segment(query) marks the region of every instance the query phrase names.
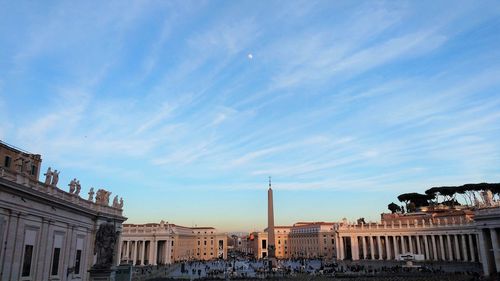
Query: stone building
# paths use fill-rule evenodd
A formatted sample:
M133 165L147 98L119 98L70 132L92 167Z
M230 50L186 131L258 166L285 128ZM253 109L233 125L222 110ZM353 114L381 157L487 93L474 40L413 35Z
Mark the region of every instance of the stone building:
M40 155L27 152L0 141L0 246L0 280L30 280L34 281L43 280L89 280L89 270L101 256L94 254L94 245L96 238L96 233L101 225L111 224L115 232L112 236L115 240L121 231L122 222L127 219L121 214L123 204L119 204L116 199L110 207L108 203L110 193L103 190L99 191L100 199L96 202L93 198L85 199L80 197L80 183L75 180L71 182L70 193L58 188L58 178L59 172L49 170L46 174L45 182L39 182L41 159ZM105 248L113 250L113 246L108 243Z
M121 254L120 258L123 263L130 263L134 265L146 265L169 264L177 261L194 260L208 260L221 258L226 260L227 256L227 235L218 233L214 227L188 227L172 224L162 221L159 223L137 224L123 224L123 237L121 245Z
M291 226L274 226L275 239L276 257L280 259L295 258L336 258L336 253L335 242L337 223L317 222L299 222ZM268 230L267 228L262 232L253 232L245 239L247 243L241 243L244 245L239 250L245 253L252 254L256 259L266 258L268 255Z
M336 236L337 242L337 257L341 260L403 260L407 257L411 257L417 260L477 263L481 263L485 276L500 272L500 244L498 232L500 227L500 207L497 202L488 206L472 207L456 207L452 208L440 206L433 209L423 208L418 212L406 214L383 214L381 223L349 223L345 220L340 223Z
M298 222L291 227L288 237L290 248L291 257L298 258L327 258L331 259L336 257L336 252L335 233L337 229L337 223L329 222Z

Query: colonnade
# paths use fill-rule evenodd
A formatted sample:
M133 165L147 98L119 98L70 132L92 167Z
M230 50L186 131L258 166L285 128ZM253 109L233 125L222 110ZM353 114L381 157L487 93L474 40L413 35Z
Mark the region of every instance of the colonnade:
M358 260L362 259L377 260L393 260L397 259L399 255L404 255L409 253L422 256L418 257L425 260L444 261L456 261L471 262L482 261L478 249L478 237L476 233L447 233L419 232L421 233L375 234L359 234L341 235L337 248L338 252L337 255L339 259L347 259Z
M122 240L120 247L120 262L129 263L135 265L148 265L167 264L171 262L171 248L169 240L160 240L152 239L154 240L140 239Z

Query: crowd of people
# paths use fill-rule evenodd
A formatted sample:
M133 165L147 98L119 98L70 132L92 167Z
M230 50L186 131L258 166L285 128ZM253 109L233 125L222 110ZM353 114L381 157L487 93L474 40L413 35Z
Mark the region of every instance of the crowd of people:
M368 280L374 281L381 280L397 281L402 280L418 281L423 280L451 280L455 281L478 280L496 280L494 279L482 279L477 271L466 271L454 272L444 271L439 265L425 264L411 267L407 267L402 264L388 266L386 265L376 267L368 264L336 262L328 262L318 259L295 259L277 260L273 266L269 266L269 260L259 260L240 258L228 260L198 261L183 262L173 266L166 278L162 279L150 279L155 280L186 279L195 280L236 280L240 279L251 280L269 279L284 280L324 280L333 278L337 280Z

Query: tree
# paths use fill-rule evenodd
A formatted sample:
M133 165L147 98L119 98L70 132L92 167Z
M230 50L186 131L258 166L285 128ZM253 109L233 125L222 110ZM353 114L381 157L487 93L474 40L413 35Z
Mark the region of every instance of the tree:
M429 200L430 200L434 199L434 195L423 194L415 193L405 193L400 195L396 198L401 202L404 202L408 211L409 212L413 212L419 207L425 206L429 206Z
M388 203L388 208L393 214L399 211L399 212L401 211L401 207L393 202L389 204Z
M455 195L457 192L457 190L455 186L443 186L441 187L433 187L425 191L426 194L430 196L434 196L436 199L437 203L439 203L439 196L443 197L442 203L444 201L450 201L455 199Z
M480 196L479 191L491 190L495 195L500 196L500 183L478 183L476 184L466 184L459 186L452 186L432 187L424 192L428 195L435 195L439 204L439 196L443 196L442 197L441 203L447 205L452 206L458 204L456 198L456 194L462 195L466 204L470 205L474 205L473 199Z

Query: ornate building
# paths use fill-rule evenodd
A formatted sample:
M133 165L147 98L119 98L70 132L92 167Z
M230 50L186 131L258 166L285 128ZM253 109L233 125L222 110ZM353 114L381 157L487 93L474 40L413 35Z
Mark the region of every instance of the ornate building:
M0 142L0 246L0 280L10 281L15 280L89 280L89 271L93 266L97 268L108 268L112 263L118 247L114 246L121 230L122 222L126 220L122 213L122 205L116 196L111 207L109 204L109 192L102 189L98 191L96 201L93 200L93 190L89 199L80 198L81 184L75 179L70 184L69 193L58 188L59 172L48 169L44 182L39 182L40 167L42 160L40 156ZM101 245L96 253L94 245Z
M177 261L192 260L196 260L227 259L227 234L223 234L217 233L216 229L212 227L186 227L167 223L163 221L159 223L137 224L123 224L123 237L121 245L121 261L125 263L130 263L134 265L146 265L169 264Z

